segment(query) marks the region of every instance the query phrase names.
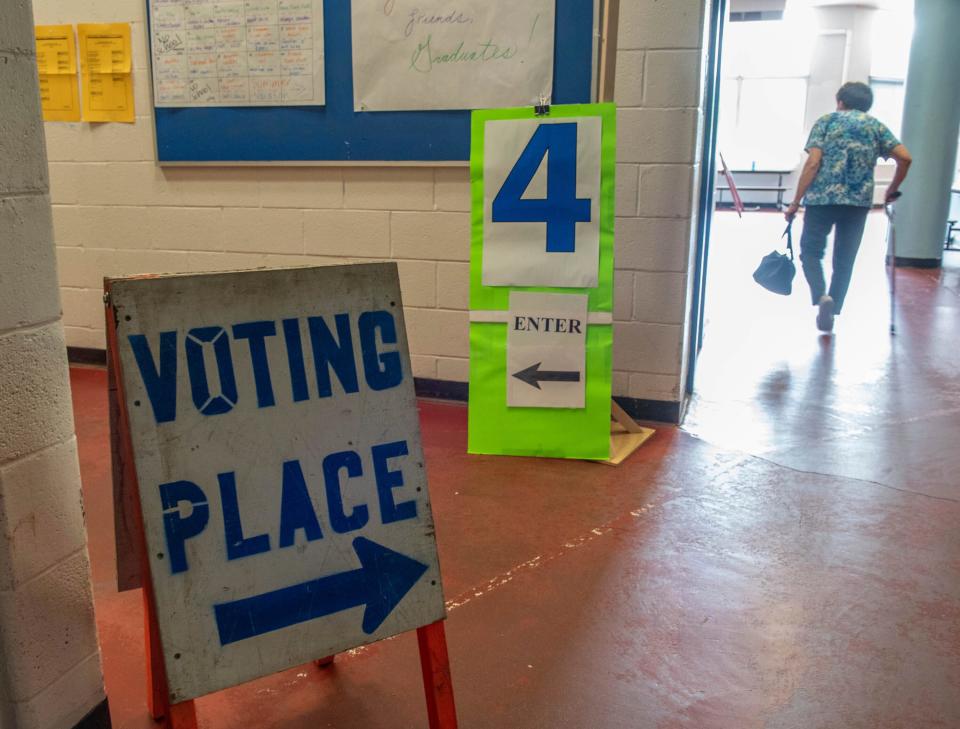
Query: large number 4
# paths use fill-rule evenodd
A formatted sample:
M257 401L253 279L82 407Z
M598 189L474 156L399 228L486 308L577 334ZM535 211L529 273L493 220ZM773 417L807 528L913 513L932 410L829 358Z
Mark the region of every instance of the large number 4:
M577 124L573 123L540 124L522 152L492 203L492 222L546 222L546 252L575 252L575 223L591 220L591 199L576 198ZM547 196L542 199L526 199L522 197L546 154L547 158Z

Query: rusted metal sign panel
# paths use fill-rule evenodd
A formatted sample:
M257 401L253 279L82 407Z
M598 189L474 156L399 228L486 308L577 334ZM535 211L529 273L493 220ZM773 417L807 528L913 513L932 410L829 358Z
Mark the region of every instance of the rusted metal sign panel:
M387 263L111 280L123 390L171 700L178 702L434 622L445 614L396 265Z

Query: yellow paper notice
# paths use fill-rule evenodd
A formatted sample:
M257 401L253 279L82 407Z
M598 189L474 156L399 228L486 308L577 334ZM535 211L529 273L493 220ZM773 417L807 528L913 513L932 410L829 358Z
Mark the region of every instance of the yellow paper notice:
M73 27L69 25L36 26L35 35L39 80L43 117L45 121L80 121L81 115L78 88L76 49Z
M77 74L76 49L72 25L47 25L35 27L35 35L38 70L41 75L68 74Z
M131 36L130 25L126 23L112 23L110 24L79 24L78 31L80 40L81 60L84 73L95 74L109 74L130 73L132 69Z
M123 112L130 107L130 90L129 86L130 78L129 74L94 74L89 77L89 90L91 109L96 111L107 112Z
M80 59L83 78L83 120L93 122L135 122L135 116L132 81L132 61L130 25L126 23L106 24L78 24L78 33L80 41Z
M39 78L39 83L44 121L81 121L81 114L76 74L42 74Z

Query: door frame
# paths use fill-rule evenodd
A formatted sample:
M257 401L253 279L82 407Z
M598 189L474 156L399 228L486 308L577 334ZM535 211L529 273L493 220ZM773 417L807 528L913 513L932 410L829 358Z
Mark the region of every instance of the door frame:
M689 352L685 390L687 397L694 392L697 360L704 341L704 321L707 267L714 202L716 174L716 155L723 33L727 15L727 0L714 0L710 6L710 14L707 32L707 65L703 100L704 118L702 145L700 191L698 203L697 228L690 315L689 338L688 342Z

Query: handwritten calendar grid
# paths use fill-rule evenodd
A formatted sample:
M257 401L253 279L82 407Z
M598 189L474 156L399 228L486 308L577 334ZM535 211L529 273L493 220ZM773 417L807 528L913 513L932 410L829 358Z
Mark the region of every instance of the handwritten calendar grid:
M321 18L317 17L319 0L253 0L218 2L207 0L151 0L151 15L156 104L197 106L234 104L319 103L315 90L319 51L314 43Z

